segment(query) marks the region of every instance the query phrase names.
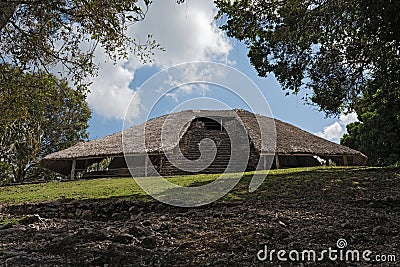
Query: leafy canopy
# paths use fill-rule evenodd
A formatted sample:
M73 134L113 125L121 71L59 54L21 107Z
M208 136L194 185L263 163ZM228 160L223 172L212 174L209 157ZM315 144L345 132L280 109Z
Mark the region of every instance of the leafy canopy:
M25 73L19 69L3 63L0 67L2 73L7 75L0 75L0 111L2 115L0 121L0 174L1 178L20 182L31 176L38 178L42 171L37 164L44 155L69 147L79 141L88 137L86 130L91 113L84 95L78 91L69 88L65 80L58 80L53 76L42 71L35 74Z
M129 51L134 52L142 61L151 60L151 51L160 47L150 36L144 44L126 35L128 26L144 19L151 2L150 0L137 1L125 0L0 0L0 63L7 63L24 70L27 69L36 71L40 69L49 71L56 66L72 80L77 84L82 84L83 78L95 74L96 67L93 62L94 52L98 45L104 48L105 52L114 60L121 57L126 57Z
M400 1L392 0L339 0L335 1L317 0L246 0L240 1L216 0L217 7L220 8L218 17L222 20L222 28L229 36L244 41L249 47L248 55L252 64L261 76L265 76L272 71L284 88L294 92L298 92L303 89L307 89L307 99L318 106L328 114L336 114L346 109L352 109L354 104L363 94L367 86L374 86L369 81L377 80L380 84L398 74L400 55ZM399 90L398 84L390 90Z
M328 115L336 115L344 111L356 110L360 121L347 126L349 134L345 135L341 141L345 145L360 150L368 156L372 165L385 165L400 162L399 144L400 126L400 0L339 0L335 1L319 0L247 0L239 1L215 0L219 9L218 17L223 21L221 27L229 36L244 41L249 49L248 56L261 77L273 72L283 87L295 93L305 89L307 103L315 104Z
M391 90L392 86L389 84L394 82L398 85L398 80L394 79L381 86L382 89L374 91L364 91L363 98L359 100L356 106L356 110L360 122L350 123L347 127L348 134L344 135L341 140L341 144L354 148L362 152L368 156L370 165L384 166L385 165L400 165L400 94L400 90ZM377 85L367 87L373 89Z

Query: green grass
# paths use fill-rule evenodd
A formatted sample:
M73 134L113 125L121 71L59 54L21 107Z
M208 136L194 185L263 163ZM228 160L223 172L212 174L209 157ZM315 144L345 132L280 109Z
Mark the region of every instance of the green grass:
M15 225L19 224L19 221L24 217L1 217L0 220L0 227L7 224L11 224Z
M224 199L227 200L234 200L258 198L279 197L300 197L310 193L310 190L316 193L334 192L346 185L346 190L362 190L367 182L384 169L360 167L359 168L343 167L319 167L317 168L299 168L275 170L270 171L266 179L260 188L253 193L248 193L248 186L253 175L262 175L266 173L265 171L259 172L250 172L245 174L239 183ZM0 203L5 204L13 204L17 203L50 201L66 199L91 199L114 198L124 198L146 200L152 199L135 183L133 178L103 178L105 179L85 180L62 182L53 181L48 183L0 187ZM181 186L196 186L208 183L216 179L220 175L193 175L191 176L183 176L168 178L169 181ZM226 176L227 179L238 176L236 174L230 174Z
M0 187L0 203L5 204L12 204L28 202L37 202L70 199L92 199L125 197L141 199L150 199L150 197L138 186L133 178L102 178L104 179L70 181L66 182L53 181L46 183L9 186ZM219 175L194 175L192 176L179 176L167 179L171 182L181 186L190 186L193 184L201 182L209 182L217 178Z

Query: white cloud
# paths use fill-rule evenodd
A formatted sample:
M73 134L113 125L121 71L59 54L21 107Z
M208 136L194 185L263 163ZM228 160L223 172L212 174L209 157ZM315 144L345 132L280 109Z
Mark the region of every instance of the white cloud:
M332 141L337 141L343 135L345 131L343 127L339 122L336 122L324 128L323 132L320 132L316 133L316 135Z
M192 1L188 0L185 4L177 5L175 0L165 0L161 1L156 1L152 4L148 13L144 21L138 23L129 29L130 35L135 38L145 40L148 34L152 34L156 40L167 51L155 51L155 64L160 67L163 68L173 65L190 61L215 60L226 60L232 47L228 40L223 33L215 24L214 17L216 14L215 6L211 0L204 1ZM138 63L136 59L132 59L130 63L136 68Z
M191 94L195 92L205 96L206 92L210 90L209 85L205 81L215 81L219 78L226 76L226 73L221 69L215 68L215 65L210 64L186 64L184 65L180 65L172 69L166 70L172 72L164 82L164 87L160 86L160 92L174 88L174 98L177 103L178 101L178 96Z
M106 118L115 119L122 119L124 116L126 108L134 94L134 92L129 87L130 82L134 77L134 73L123 67L124 61L120 61L114 65L110 63L101 64L98 77L94 79L92 84L90 87L90 93L88 96L88 101L90 105L96 113ZM96 59L100 61L105 59L104 54L100 48L96 54Z
M340 138L347 132L346 127L346 125L350 124L350 123L358 121L356 112L352 112L347 114L343 114L339 117L339 121L335 122L327 127L324 127L324 131L315 133L316 135L321 137L335 142L339 142Z
M179 101L178 97L176 93L166 93L165 96L168 97L172 98L175 102L178 102Z
M137 40L145 41L149 33L157 40L166 51L155 51L153 64L160 68L165 68L173 65L190 61L226 61L232 47L228 40L215 24L214 18L216 10L212 0L202 1L192 1L188 0L185 4L177 5L175 0L154 1L151 6L145 20L134 25L129 30L129 35ZM91 92L88 97L88 102L96 113L106 118L115 119L123 119L127 105L135 92L128 87L136 71L143 66L134 55L130 56L128 61L118 61L115 65L111 62L105 62L105 57L100 48L97 52L96 61L100 63L99 75L90 87ZM175 94L183 93L191 93L193 89L183 88ZM137 109L133 108L139 113L140 99L136 98Z
M354 112L346 114L342 114L339 118L340 120L343 125L347 125L353 122L354 122L358 121L357 116L358 115Z

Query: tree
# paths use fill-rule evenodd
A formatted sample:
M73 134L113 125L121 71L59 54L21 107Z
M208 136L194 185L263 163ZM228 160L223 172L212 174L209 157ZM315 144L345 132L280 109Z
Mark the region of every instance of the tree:
M6 0L0 0L0 63L7 63L24 70L36 71L40 69L50 72L57 65L61 65L69 78L77 84L81 84L85 77L95 74L96 67L93 61L95 48L99 45L103 47L106 53L114 60L120 57L126 57L130 48L139 58L145 61L149 58L151 51L160 46L150 37L144 44L127 36L126 31L128 26L144 19L151 2L150 0L144 0L140 2L132 0Z
M378 166L387 165L400 165L400 144L399 140L400 136L400 92L390 90L380 89L375 92L364 92L363 98L356 104L356 109L360 122L350 123L347 127L348 134L344 135L341 140L341 144L351 147L360 151L367 155L369 159L369 164ZM389 88L392 86L386 86L385 88ZM374 88L373 85L368 88Z
M37 163L45 155L70 146L88 137L86 130L91 113L84 95L78 91L69 88L65 80L58 80L52 75L42 72L31 74L9 65L0 65L1 71L8 78L4 80L0 74L0 112L2 116L0 122L0 159L3 179L9 177L3 177L11 174L13 182L21 182L27 177L40 174L41 170Z
M318 105L320 109L328 114L337 114L346 109L352 109L355 102L362 94L370 80L384 81L392 78L399 68L400 56L400 1L390 0L340 0L336 1L316 0L246 0L240 1L216 0L217 7L220 8L218 17L223 19L221 27L229 36L244 41L249 47L248 55L252 64L261 76L265 76L272 71L284 88L297 93L304 88L311 94L306 97L310 102ZM391 88L399 91L399 86Z
M328 115L337 115L344 111L356 111L360 121L347 126L349 134L342 139L343 144L358 149L370 157L370 164L379 165L393 164L400 161L399 146L400 126L399 122L400 110L400 26L400 1L390 0L340 0L336 1L316 0L247 0L239 1L215 0L220 10L217 17L221 20L221 27L230 36L245 42L249 49L248 56L261 77L273 72L283 88L295 93L305 89L305 98L308 103L316 105Z

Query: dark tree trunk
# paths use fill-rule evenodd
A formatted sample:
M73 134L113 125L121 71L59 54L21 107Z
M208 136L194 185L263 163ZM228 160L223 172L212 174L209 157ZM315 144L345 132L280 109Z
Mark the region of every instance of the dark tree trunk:
M24 181L25 173L23 169L21 168L19 168L18 171L16 179L17 183L22 183Z

